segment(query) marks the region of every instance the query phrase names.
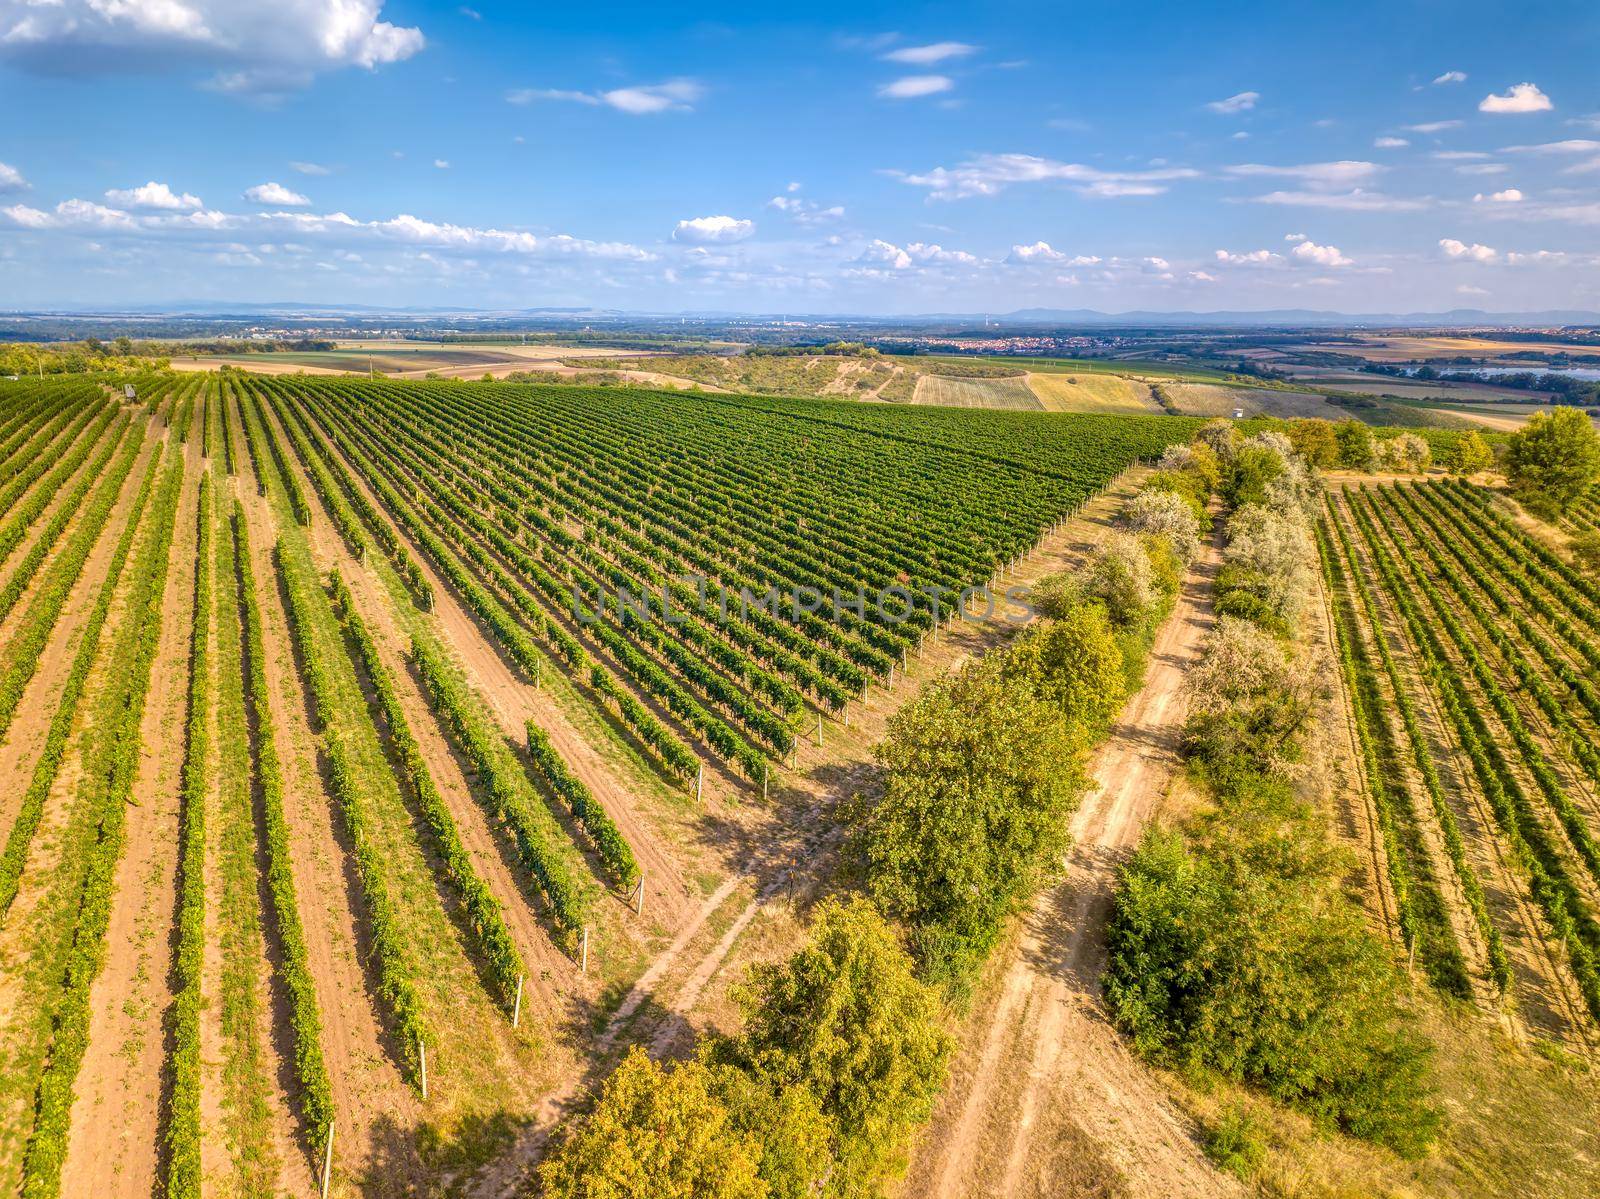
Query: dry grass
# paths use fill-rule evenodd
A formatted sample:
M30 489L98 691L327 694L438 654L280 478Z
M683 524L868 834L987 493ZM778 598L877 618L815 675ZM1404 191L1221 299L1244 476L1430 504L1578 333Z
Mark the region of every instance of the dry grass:
M1074 375L1053 373L1032 372L1027 375L1027 383L1046 409L1061 412L1116 413L1150 413L1161 410L1152 398L1149 386L1141 381L1117 375L1099 374Z
M927 405L958 407L1024 410L1038 410L1044 406L1024 378L959 378L925 374L917 384L914 402Z

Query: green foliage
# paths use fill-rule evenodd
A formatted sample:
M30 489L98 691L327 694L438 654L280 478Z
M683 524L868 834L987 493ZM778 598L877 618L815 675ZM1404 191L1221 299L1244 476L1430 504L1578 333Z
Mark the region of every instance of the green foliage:
M322 1052L320 1012L295 891L289 831L284 810L284 780L276 746L275 709L266 675L264 633L251 555L248 528L242 504L236 498L231 518L236 593L243 614L247 709L256 726L253 763L262 816L268 898L282 956L281 977L287 993L298 1113L306 1131L308 1149L314 1154L324 1145L334 1116L331 1086Z
M507 827L523 864L548 901L551 914L570 948L587 917L584 895L556 847L561 836L559 827L542 805L505 742L468 689L468 685L447 662L439 646L418 636L412 640L412 658L430 702L457 748L477 772L479 786L492 816Z
M1482 435L1474 430L1464 432L1449 445L1442 457L1442 463L1453 476L1464 477L1486 470L1494 464L1494 454Z
M597 1106L539 1167L542 1194L551 1199L765 1199L773 1193L759 1175L761 1139L739 1126L717 1091L717 1072L696 1060L663 1067L653 1062L636 1046L606 1082Z
M1247 1182L1255 1175L1265 1160L1266 1151L1265 1128L1243 1106L1235 1105L1226 1110L1219 1119L1204 1129L1203 1148L1208 1158L1222 1169Z
M177 985L173 1008L172 1083L165 1134L167 1150L166 1193L169 1199L197 1199L201 1194L201 1060L200 1029L206 925L206 803L210 772L212 699L210 622L212 610L214 502L210 472L206 472L199 485L193 624L191 632L185 750L180 782L181 811L178 940L174 970Z
M890 928L865 899L845 902L826 900L816 908L809 942L785 962L756 963L735 995L746 1017L741 1034L714 1047L713 1059L739 1067L776 1095L798 1086L811 1092L835 1130L838 1167L831 1181L831 1193L844 1197L875 1195L887 1173L898 1165L911 1130L931 1113L953 1044L940 1025L937 995L913 976L912 963Z
M505 923L501 906L479 874L461 840L457 825L435 783L398 696L393 679L342 578L335 572L331 579L331 595L335 611L354 647L355 656L381 707L398 776L409 789L431 836L444 878L460 900L476 951L493 981L497 1000L510 1011L524 965Z
M1586 575L1592 578L1600 577L1600 530L1589 529L1572 537L1568 544L1569 552L1576 568Z
M614 822L583 782L569 770L545 732L530 719L525 724L528 754L533 766L551 790L570 811L577 824L589 838L602 862L622 887L629 888L639 879L639 869L634 854Z
M97 833L82 864L81 882L76 889L75 917L65 960L57 963L59 990L51 1001L49 1056L36 1086L32 1132L23 1158L23 1199L46 1199L60 1194L61 1173L66 1157L76 1078L89 1044L92 986L106 960L105 942L115 894L115 873L125 835L125 816L141 754L140 729L150 685L151 669L162 631L162 605L183 475L182 459L174 452L174 461L165 463L150 511L151 524L134 557L126 598L128 618L112 646L111 683L92 729L84 799Z
M1103 605L1080 602L1055 619L1040 622L1020 634L1004 658L1004 677L1019 679L1030 692L1093 737L1105 733L1124 699L1123 652Z
M1184 1068L1206 1067L1255 1086L1353 1135L1385 1144L1406 1155L1420 1155L1437 1130L1438 1117L1428 1101L1426 1047L1402 1022L1395 971L1358 910L1339 890L1337 861L1325 851L1325 833L1303 814L1284 811L1294 802L1261 779L1230 788L1221 815L1192 847L1178 832L1151 831L1120 873L1111 926L1105 991L1115 1017L1142 1054Z
M882 794L857 794L844 811L852 851L863 866L867 891L883 912L908 924L915 955L928 978L958 984L974 971L1000 935L1004 920L1030 896L1043 872L1066 848L1066 818L1086 787L1080 749L1084 737L1066 720L1064 702L1083 703L1084 678L1041 683L1054 688L1047 699L1034 693L1031 672L1081 639L1095 640L1101 659L1094 670L1105 674L1106 624L1088 615L1074 622L1053 646L1042 643L1043 632L1025 644L1027 656L1009 674L1002 662L983 661L931 686L890 720L887 738L874 751L885 773Z
M1281 456L1269 447L1245 443L1237 449L1227 467L1221 490L1224 501L1231 507L1237 508L1247 504L1262 504L1267 502L1269 484L1284 475L1284 464Z
M1506 475L1516 498L1531 511L1544 516L1558 516L1566 512L1600 476L1600 439L1589 416L1581 410L1564 407L1534 415L1526 426L1511 436L1506 461Z
M1341 468L1359 471L1370 470L1374 463L1376 443L1370 427L1361 421L1347 420L1338 423L1335 430L1338 449L1338 464Z
M1338 465L1340 456L1340 444L1335 425L1328 420L1316 418L1307 418L1290 421L1287 427L1287 435L1296 453L1314 468L1327 469Z

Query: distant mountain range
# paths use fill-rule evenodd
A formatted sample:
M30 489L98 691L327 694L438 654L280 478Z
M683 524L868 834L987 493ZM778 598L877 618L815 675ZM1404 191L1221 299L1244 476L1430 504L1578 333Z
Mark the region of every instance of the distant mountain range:
M393 308L367 305L282 302L260 303L209 301L188 301L92 309L88 308L7 312L13 318L39 317L106 318L126 317L263 318L394 318L404 320L515 320L519 318L599 324L627 321L741 322L760 323L779 321L872 326L961 326L965 329L1026 326L1054 328L1157 327L1189 328L1336 327L1540 327L1561 325L1600 326L1600 312L1585 310L1553 310L1493 313L1473 308L1439 312L1353 313L1308 309L1226 310L1203 312L1139 310L1113 313L1090 309L1027 308L1003 313L935 313L884 315L841 313L756 313L709 310L669 312L558 306L505 309L473 309L454 307Z

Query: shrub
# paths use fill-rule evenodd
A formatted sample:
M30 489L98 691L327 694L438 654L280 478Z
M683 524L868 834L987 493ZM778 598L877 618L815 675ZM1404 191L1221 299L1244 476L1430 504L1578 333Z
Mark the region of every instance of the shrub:
M1492 450L1481 434L1474 430L1464 432L1454 440L1444 455L1443 464L1452 475L1464 477L1489 469L1495 460Z
M1131 500L1126 513L1129 526L1136 533L1164 537L1181 562L1188 563L1200 550L1200 523L1195 511L1195 501L1173 492L1146 488Z
M1368 470L1373 466L1375 451L1375 439L1369 426L1357 420L1351 419L1340 422L1336 427L1336 438L1338 446L1338 465L1343 468L1360 471Z
M1312 467L1324 469L1336 466L1339 460L1339 443L1334 423L1318 417L1292 420L1288 425L1287 436L1295 452Z
M1149 556L1145 548L1136 537L1123 533L1111 533L1105 540L1082 572L1081 584L1083 594L1104 604L1114 624L1125 629L1140 624L1150 615L1155 602L1156 586Z
M1058 619L1044 621L1023 632L1007 652L1003 666L1006 676L1021 679L1031 692L1079 727L1096 734L1105 731L1124 700L1123 656L1115 632L1102 605L1091 603L1077 605Z

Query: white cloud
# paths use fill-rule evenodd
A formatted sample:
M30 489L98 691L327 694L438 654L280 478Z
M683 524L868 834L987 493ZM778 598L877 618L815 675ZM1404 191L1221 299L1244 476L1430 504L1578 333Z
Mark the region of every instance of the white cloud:
M930 66L948 59L968 56L976 52L979 47L961 42L947 41L925 45L896 49L882 55L885 60L913 66Z
M1464 284L1459 286L1455 289L1458 294L1467 296L1480 297L1487 296L1491 294L1487 289L1472 285Z
M1558 264L1564 262L1568 257L1567 253L1560 251L1539 250L1530 252L1507 252L1506 261L1513 265L1546 264Z
M1354 261L1343 254L1337 247L1329 245L1320 245L1308 239L1298 242L1290 253L1295 259L1322 267L1342 267L1352 265Z
M1458 70L1449 70L1432 79L1433 85L1456 84L1465 82L1468 77L1466 73Z
M1244 91L1223 99L1207 103L1205 107L1212 112L1225 115L1231 115L1255 109L1261 95L1254 91Z
M505 92L505 99L511 104L524 105L540 100L572 102L593 106L607 106L630 115L650 115L674 111L692 111L693 104L703 97L705 90L702 84L692 79L678 78L658 84L632 86L596 92L549 88L517 88Z
M0 162L0 194L17 192L29 189L30 185L18 169L4 162Z
M1284 241L1292 243L1308 241L1308 235L1302 232L1292 232L1285 235Z
M1411 143L1406 139L1394 136L1381 136L1374 139L1374 148L1387 149L1405 148Z
M143 185L128 189L110 189L105 194L108 201L120 207L154 210L191 211L203 208L203 204L199 197L187 193L175 194L166 183L151 181Z
M1041 240L1029 245L1014 244L1006 261L1018 265L1049 264L1074 267L1097 265L1103 260L1098 256L1086 255L1070 255L1056 250L1048 243Z
M1573 154L1588 154L1600 152L1600 140L1576 138L1543 143L1518 145L1503 147L1503 152L1548 155Z
M745 240L754 234L755 228L754 222L747 219L738 219L725 215L716 215L682 220L677 223L672 236L675 241L698 245L729 244Z
M276 182L267 182L247 189L244 195L245 199L255 204L276 207L308 207L311 202L309 198Z
M1453 169L1459 174L1473 176L1488 176L1506 173L1509 169L1505 164L1497 163L1485 163L1480 162L1458 165Z
M1368 180L1385 169L1374 163L1356 160L1339 161L1278 166L1255 163L1240 164L1224 168L1227 174L1242 177L1278 177L1294 179L1312 188L1331 188L1346 187Z
M1430 207L1431 199L1398 197L1357 188L1347 192L1301 191L1276 191L1252 198L1252 202L1293 207L1312 207L1361 212L1393 212L1416 211Z
M451 165L449 161L441 158L436 158L433 162L434 168L440 170L446 170L450 169Z
M54 210L49 212L21 205L0 209L1 213L21 227L38 230L55 229L73 229L107 231L137 229L137 222L127 212L80 199L69 199L58 204Z
M118 0L6 0L0 4L0 55L41 71L81 73L170 67L217 70L213 86L224 92L279 92L304 87L319 72L354 66L370 69L411 58L426 46L422 30L381 21L382 0Z
M784 213L801 225L820 225L843 218L845 211L843 207L838 205L825 207L815 202L792 194L799 189L799 184L790 184L789 194L776 195L767 202L767 207Z
M1197 178L1201 172L1190 168L1166 167L1146 170L1115 171L1021 154L984 154L951 168L937 167L922 173L888 172L909 185L926 188L931 199L949 200L998 194L1011 185L1044 182L1061 182L1074 185L1081 194L1098 197L1159 194L1173 181Z
M938 244L912 242L902 247L881 239L873 239L855 261L869 267L886 267L893 271L904 271L923 266L946 267L977 267L982 261L975 256L963 251L946 249Z
M304 161L292 161L288 164L299 174L315 177L324 177L332 174L332 168L314 162Z
M1474 196L1474 202L1482 202L1487 201L1497 203L1518 203L1524 199L1524 193L1515 188L1508 188L1486 196L1481 193Z
M1460 127L1465 123L1458 119L1452 119L1408 125L1404 127L1406 131L1422 134L1433 134Z
M1524 114L1551 110L1554 104L1535 84L1526 82L1514 85L1505 93L1487 95L1478 106L1481 112L1495 114Z
M1470 244L1451 238L1439 239L1438 245L1449 258L1477 262L1491 262L1498 256L1492 247L1477 243Z
M890 99L908 99L919 98L946 92L954 88L954 81L948 76L934 74L926 75L907 76L882 85L877 90L878 97Z
M1266 249L1239 253L1219 249L1214 252L1215 261L1229 265L1262 265L1281 260L1281 255Z

